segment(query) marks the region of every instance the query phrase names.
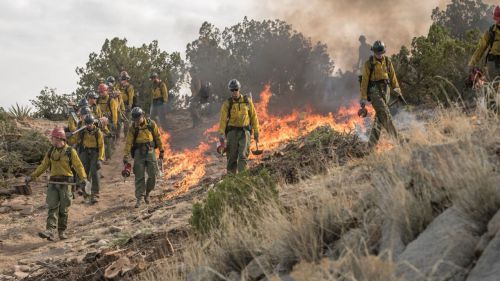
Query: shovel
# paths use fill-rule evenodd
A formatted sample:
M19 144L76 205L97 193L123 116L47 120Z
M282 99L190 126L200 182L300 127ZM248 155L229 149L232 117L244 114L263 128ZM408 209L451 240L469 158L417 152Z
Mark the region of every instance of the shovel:
M260 143L256 142L256 150L253 150L250 152L254 155L261 155L263 152L263 150L259 150L259 144Z

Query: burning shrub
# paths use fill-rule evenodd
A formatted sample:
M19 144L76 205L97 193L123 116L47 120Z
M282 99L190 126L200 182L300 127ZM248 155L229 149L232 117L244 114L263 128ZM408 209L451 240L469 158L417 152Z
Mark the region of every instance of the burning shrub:
M221 226L221 218L225 211L229 210L238 216L243 216L243 214L249 212L256 215L260 214L259 206L263 203L277 198L277 191L275 182L266 169L260 169L260 171L254 173L248 172L242 173L232 176L228 176L216 185L214 190L210 191L203 203L198 203L194 204L190 223L197 232L202 233L207 233L212 229Z
M363 155L364 146L356 134L350 132L346 133L341 133L334 130L329 126L324 126L316 129L306 136L288 144L285 148L266 159L260 166L269 170L271 174L276 175L287 183L295 183L300 180L309 178L310 176L326 172L329 165L335 162L342 165L351 157L359 157Z

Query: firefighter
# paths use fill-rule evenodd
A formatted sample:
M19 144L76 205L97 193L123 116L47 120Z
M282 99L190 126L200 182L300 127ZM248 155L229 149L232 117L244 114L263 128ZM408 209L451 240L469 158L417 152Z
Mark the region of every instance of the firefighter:
M75 175L72 171L73 169L81 180L81 185L89 184L87 178L84 168L75 150L66 144L66 136L63 128L54 128L51 133L51 140L52 146L46 154L42 162L32 174L24 179L28 183L37 178L48 169L50 170L50 176L47 190L46 201L48 208L48 214L46 226L46 231L38 233L40 237L53 241L55 236L56 229L58 230L59 238L62 240L68 238L65 232L67 227L69 208L73 197L71 185L67 184L72 182Z
M480 40L476 50L471 58L469 62L469 67L471 71L474 69L484 56L485 60L484 61L486 65L486 74L490 81L494 81L495 77L500 76L500 6L496 6L494 11L493 18L495 22L483 35Z
M96 125L96 121L91 113L85 116L84 123L85 129L74 136L76 140L77 150L85 170L92 183L90 198L90 203L94 204L98 202L100 186L100 178L98 172L101 169L102 163L105 159L104 144L104 137L103 133ZM87 200L89 194L85 194Z
M120 137L120 132L122 124L121 125L122 119L122 115L125 110L125 108L123 100L119 89L119 85L115 83L117 82L113 76L108 76L106 79L106 84L108 87L108 93L112 100L114 100L113 104L118 104L118 108L116 113L117 117L116 116L117 120L116 123L113 127L113 143L117 143L116 142Z
M168 91L166 83L160 80L159 75L154 72L150 74L150 79L152 82L151 96L150 105L150 114L151 118L155 120L158 124L164 117L165 104L168 102Z
M392 120L388 105L390 97L391 89L398 95L402 95L394 69L393 65L389 58L385 56L386 48L385 44L381 41L375 41L372 48L373 54L365 63L363 68L362 75L360 97L360 104L362 108L370 101L376 113L369 140L368 146L371 150L379 142L381 128L384 127L389 134L397 140L398 134Z
M99 97L99 95L93 91L89 92L88 92L86 96L87 97L88 105L90 108L94 117L99 118L103 117L103 114L100 108L97 104L97 101Z
M75 109L72 113L71 111L70 114L68 121L68 127L69 131L74 131L77 129L77 125L79 121L80 112L81 108L86 107L88 107L88 103L86 99L81 99L78 103L74 108Z
M133 172L135 176L135 195L137 200L134 208L140 208L142 197L147 205L149 202L149 194L154 188L156 183L157 167L157 162L155 153L155 149L159 148L159 159L163 162L164 152L162 142L158 127L155 121L145 117L144 111L138 107L134 107L131 112L132 121L130 129L127 134L123 161L125 165L129 162L130 156L134 159L133 168ZM146 171L149 176L146 181Z
M120 105L118 100L111 97L108 93L109 86L105 84L100 84L98 89L100 96L97 103L101 111L105 117L109 120L108 127L109 131L105 137L105 156L106 160L110 160L113 150L113 142L115 129L117 125L118 119L118 110Z
M362 34L359 38L360 45L358 51L358 60L355 66L355 69L358 74L363 70L363 63L367 61L371 54L371 45L367 44L366 41L366 37Z
M241 86L239 80L233 79L229 81L228 87L231 93L231 97L223 103L221 110L219 126L220 141L223 145L227 138L227 173L243 172L246 168L250 144L251 130L254 134L254 139L258 144L259 140L259 123L255 108L251 98L240 93Z
M134 88L130 83L130 75L125 71L120 72L120 84L117 88L120 92L122 103L123 104L122 109L122 113L120 117L120 120L117 133L119 134L121 130L121 127L123 127L123 133L126 137L129 127L130 115L131 110L134 105L134 101L135 97Z

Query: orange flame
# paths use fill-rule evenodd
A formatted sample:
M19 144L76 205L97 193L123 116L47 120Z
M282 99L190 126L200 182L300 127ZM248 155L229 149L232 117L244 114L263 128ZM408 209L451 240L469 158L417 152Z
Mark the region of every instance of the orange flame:
M357 113L359 106L354 102L348 107L341 107L336 114L330 113L326 115L315 114L310 106L301 111L295 110L290 114L282 116L271 115L268 111L268 107L272 97L270 89L270 85L266 85L260 96L260 101L255 106L260 123L260 144L267 150L271 150L276 148L283 143L307 134L320 126L329 125L335 130L340 131L350 131L355 130L357 126L364 130L364 118L358 117ZM207 157L207 151L213 146L217 139L218 124L214 124L211 128L207 129L204 134L208 141L200 144L197 148L190 150L186 149L181 152L173 152L170 147L169 143L170 135L165 132L161 132L164 143L165 157L164 161L165 173L165 178L171 180L175 180L174 187L176 190L166 195L165 199L171 199L187 192L192 187L199 183L202 178L207 174L206 165L213 161L212 157ZM374 111L372 107L368 105L367 109L372 117Z

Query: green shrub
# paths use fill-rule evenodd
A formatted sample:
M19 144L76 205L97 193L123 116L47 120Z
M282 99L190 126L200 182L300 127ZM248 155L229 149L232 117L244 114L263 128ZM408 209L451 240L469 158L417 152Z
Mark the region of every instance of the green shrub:
M75 96L71 94L57 94L55 89L45 87L40 93L34 100L30 100L35 109L33 116L36 118L45 118L49 120L60 121L67 119L67 114L66 109L69 103Z
M234 214L243 218L245 214L259 215L260 211L259 207L266 202L277 199L277 193L276 184L274 180L264 168L254 174L247 172L228 176L216 185L214 190L210 191L205 199L202 203L196 203L193 207L190 223L197 232L202 233L207 233L212 229L217 228L221 226L221 219L225 211L229 210Z
M33 131L23 131L20 138L15 142L12 143L9 147L11 151L16 151L20 153L23 161L33 164L34 163L39 163L43 158L45 154L48 150L50 146L50 143L47 137L43 134L37 131Z

